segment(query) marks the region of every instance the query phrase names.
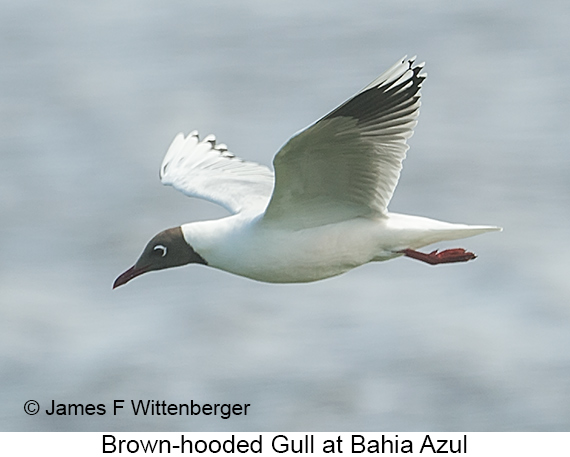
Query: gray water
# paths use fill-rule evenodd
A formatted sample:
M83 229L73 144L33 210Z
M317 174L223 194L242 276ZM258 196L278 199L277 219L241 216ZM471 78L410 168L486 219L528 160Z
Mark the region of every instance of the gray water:
M42 431L160 430L169 431L512 430L568 430L570 426L570 155L569 113L570 97L570 3L562 1L316 1L82 1L3 0L0 11L0 430ZM501 225L504 231L437 247L466 247L480 256L473 263L433 267L405 258L360 267L340 277L305 285L267 285L196 265L146 275L112 292L113 278L132 265L148 240L158 231L181 223L224 216L225 210L160 185L157 171L169 143L178 131L213 133L238 156L267 164L290 135L320 117L372 80L406 53L427 62L421 114L391 210L457 222ZM113 399L150 399L176 403L250 403L249 414L225 420L213 417L111 415ZM106 404L106 416L50 417L42 409L54 402ZM31 398L43 405L38 416L26 416L22 405Z

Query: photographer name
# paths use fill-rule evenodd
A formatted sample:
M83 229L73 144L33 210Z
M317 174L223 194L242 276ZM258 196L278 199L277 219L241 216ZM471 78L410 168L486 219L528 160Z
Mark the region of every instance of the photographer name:
M154 400L131 400L128 402L124 400L114 400L112 407L113 416L130 411L133 415L150 416L188 416L211 415L218 416L223 419L228 419L234 416L247 415L251 404L209 403L200 404L191 400L190 403L167 403L166 401ZM108 410L106 404L57 403L52 399L50 407L45 409L45 414L60 416L106 415Z

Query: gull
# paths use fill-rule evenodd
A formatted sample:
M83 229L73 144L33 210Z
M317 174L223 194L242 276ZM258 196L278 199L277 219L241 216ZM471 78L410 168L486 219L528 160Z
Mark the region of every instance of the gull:
M113 284L115 288L146 272L195 263L209 266L255 280L272 283L298 283L315 281L339 275L363 264L404 256L433 265L469 261L477 256L461 248L425 253L417 250L436 242L459 239L502 229L494 226L455 224L423 217L388 212L388 206L398 181L420 106L420 90L425 77L423 65L404 57L370 84L328 114L291 137L275 156L273 163L275 172L262 165L236 157L211 134L200 140L197 130L185 136L181 132L173 139L160 168L160 180L189 196L205 199L225 207L231 214L221 219L192 222L162 231L149 241L135 265L119 276Z

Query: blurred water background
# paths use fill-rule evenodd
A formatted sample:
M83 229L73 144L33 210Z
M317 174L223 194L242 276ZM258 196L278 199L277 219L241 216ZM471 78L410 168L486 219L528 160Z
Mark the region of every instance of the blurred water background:
M52 431L150 430L161 431L262 431L568 430L570 426L570 155L570 58L570 4L566 1L339 1L127 1L2 0L0 12L0 431ZM433 267L408 259L366 265L340 277L305 285L267 285L196 265L146 275L112 292L113 278L133 264L149 238L162 229L190 221L224 216L225 210L160 185L157 168L177 131L213 133L237 155L269 165L275 152L295 132L319 118L376 77L406 53L427 62L421 114L391 210L457 222L501 225L504 231L438 247L464 247L476 252L480 259L467 264ZM213 417L111 415L113 399L150 399L176 403L251 403L248 415L225 420ZM103 416L26 416L22 405L31 398L41 403L105 403L108 413Z

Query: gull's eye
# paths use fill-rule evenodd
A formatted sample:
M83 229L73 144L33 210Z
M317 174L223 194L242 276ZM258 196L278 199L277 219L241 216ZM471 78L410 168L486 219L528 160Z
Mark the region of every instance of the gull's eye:
M155 247L154 245L153 251L159 254L160 254L161 257L165 257L167 253L167 248L163 245L156 245Z

